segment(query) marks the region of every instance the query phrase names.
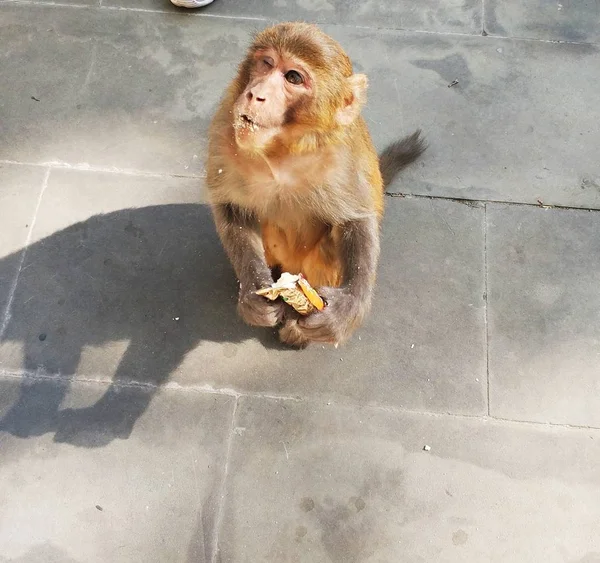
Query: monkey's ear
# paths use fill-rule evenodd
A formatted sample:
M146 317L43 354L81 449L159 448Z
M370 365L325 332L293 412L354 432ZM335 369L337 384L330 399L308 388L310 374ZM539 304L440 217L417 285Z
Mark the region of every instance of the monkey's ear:
M344 100L344 106L337 111L336 116L338 123L344 126L351 124L359 115L363 106L366 101L368 85L368 79L366 75L362 74L355 74L347 79L350 87L350 96Z

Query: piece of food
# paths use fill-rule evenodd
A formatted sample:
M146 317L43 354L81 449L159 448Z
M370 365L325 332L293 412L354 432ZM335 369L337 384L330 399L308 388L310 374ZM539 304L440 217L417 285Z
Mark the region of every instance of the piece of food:
M307 315L315 310L321 310L325 307L323 300L302 275L295 275L284 272L277 281L269 287L257 290L256 293L269 299L274 300L280 297L302 315Z
M326 306L323 300L306 279L301 273L297 282L305 295L311 303L317 310L321 311Z

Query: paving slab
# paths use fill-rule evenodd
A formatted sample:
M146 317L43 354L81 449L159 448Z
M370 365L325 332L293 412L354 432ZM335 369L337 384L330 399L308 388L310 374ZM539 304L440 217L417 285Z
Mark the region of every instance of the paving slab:
M548 210L531 207L490 205L488 209L487 253L488 257L490 412L494 415L514 419L600 427L600 298L598 292L600 285L600 217L597 212L574 210Z
M0 166L0 209L2 213L1 224L2 229L0 239L0 261L4 256L13 255L0 270L0 327L2 327L7 300L20 262L22 249L25 245L47 170L40 167L27 167L4 164Z
M29 6L0 5L0 35L9 55L0 62L0 72L12 85L5 103L12 113L4 121L0 139L0 157L29 162L58 161L99 167L190 175L202 172L207 127L227 81L232 77L248 37L248 27L176 15L38 6L33 12ZM27 72L23 73L23 61L30 61Z
M406 29L445 32L480 34L482 30L481 16L482 8L480 0L473 0L441 2L434 0L423 0L418 3L402 0L391 2L376 0L219 0L197 12L197 14L264 19L280 21L306 21L320 23L331 23L379 28ZM103 6L117 6L127 8L168 9L169 0L103 0Z
M539 199L552 204L582 207L598 207L600 203L600 163L591 147L600 146L600 90L592 86L600 80L600 52L597 47L586 45L562 45L549 43L431 35L426 37L379 30L376 35L367 30L348 31L331 27L329 31L345 44L358 70L366 72L370 79L369 100L365 114L378 148L404 133L421 126L431 145L420 164L407 170L391 189L395 191L435 196L534 203ZM448 87L456 79L458 84Z
M263 561L360 563L367 562L459 562L470 561L535 563L542 561L553 563L595 561L600 555L600 541L596 532L600 516L600 479L595 468L600 460L598 431L570 430L451 417L354 410L289 401L240 400L228 476L223 526L219 533L220 560L224 563Z
M60 2L55 2L55 0L31 0L31 4L54 4L71 6L76 7L96 7L101 4L102 0L60 0ZM0 0L0 2L4 3L15 2L19 2L19 0Z
M584 42L600 42L600 4L595 0L574 1L570 0L551 1L545 0L485 0L485 29L488 33L505 36L534 38L545 40Z
M81 95L93 58L94 36L83 22L95 12L42 6L35 7L11 4L0 4L0 33L4 54L0 62L0 72L10 87L3 92L2 102L5 109L0 137L0 158L34 162L68 158L67 153L61 152L60 146L80 144L79 151L84 148L86 137L69 135L69 124L77 126L81 119ZM93 136L93 132L88 131L88 136Z
M539 199L553 205L600 208L600 164L592 147L600 145L600 90L594 86L600 81L600 51L596 46L389 31L335 26L324 26L347 50L359 71L370 77L370 93L365 115L378 148L421 126L431 144L427 156L391 187L393 191L436 196L532 203ZM13 85L8 103L13 110L7 120L0 155L16 160L64 160L75 163L177 174L202 174L206 144L206 129L222 92L234 72L253 32L264 27L265 22L113 10L89 10L82 19L80 9L38 7L33 16L25 6L4 6L1 33L11 48L0 69ZM22 60L37 60L31 74L22 72ZM41 89L48 101L30 100ZM73 65L67 77L63 60Z
M114 378L158 385L170 379L184 385L204 385L248 391L344 399L397 405L410 408L476 414L486 411L483 245L483 209L445 201L390 198L387 206L379 281L373 312L365 326L350 343L337 349L317 346L301 352L281 348L273 331L246 327L236 315L237 283L214 230L211 214L205 205L189 203L198 197L195 179L172 179L164 186L161 179L65 170L51 173L14 299L12 314L0 352L0 367L14 371L58 373L103 379ZM9 267L18 258L14 254L4 260ZM99 210L119 209L104 215L93 215Z
M165 379L197 336L188 333L185 324L173 320L184 312L192 294L203 289L202 300L214 295L223 300L222 292L235 286L235 278L227 271L208 209L198 204L202 199L202 183L196 178L162 178L56 169L49 176L14 297L11 317L0 352L0 367L7 369L43 370L70 376L76 373L105 377L114 375L121 359L120 374L127 378L157 383ZM2 259L1 272L11 272L21 258L19 250ZM201 308L196 318L199 325L210 327ZM207 276L201 272L209 267L215 275ZM202 283L202 278L215 283L214 287ZM220 284L219 273L230 282Z
M348 343L338 348L314 346L302 352L280 349L276 342L254 330L250 332L251 338L241 342L205 342L188 353L175 376L177 381L190 382L189 377L182 375L203 373L202 382L216 388L233 388L241 391L277 394L400 406L427 411L479 414L486 411L483 249L483 210L452 202L394 198L388 200L382 238L382 252L373 309L365 324ZM232 300L223 307L234 308Z
M135 406L147 394L154 394L150 389L123 389L122 412L106 409L98 416L90 416L89 405L100 399L105 387L74 382L69 390L67 382L32 380L27 381L30 391L38 396L37 404L22 404L24 389L15 379L0 381L0 478L4 484L0 491L0 561L43 562L145 562L150 561L211 562L214 527L233 408L233 399L223 396L165 391L156 394L146 412L137 412ZM64 398L61 409L49 408L44 398L59 394Z

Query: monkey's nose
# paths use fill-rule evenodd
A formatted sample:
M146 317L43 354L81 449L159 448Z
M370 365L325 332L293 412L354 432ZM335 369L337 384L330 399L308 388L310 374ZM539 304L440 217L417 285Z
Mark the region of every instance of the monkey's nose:
M252 91L249 91L247 95L249 101L252 101L253 99L258 102L265 102L267 98L255 95Z

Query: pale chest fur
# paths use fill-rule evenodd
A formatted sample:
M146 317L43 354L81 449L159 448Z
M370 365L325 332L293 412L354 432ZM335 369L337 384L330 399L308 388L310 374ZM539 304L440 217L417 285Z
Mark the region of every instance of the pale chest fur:
M318 157L291 157L274 164L264 164L260 162L242 163L237 174L237 181L230 185L229 201L254 212L257 219L275 223L288 230L305 231L319 225L332 226L365 217L374 213L373 201L370 195L370 186L351 162L340 163L341 155L329 154Z
M238 155L234 158L234 165L239 176L240 184L237 196L243 206L254 210L259 216L273 218L280 216L282 221L288 221L292 215L297 221L306 215L317 215L322 208L327 206L332 197L330 186L334 185L340 180L332 172L339 169L339 155L332 151L317 155L309 155L289 156L269 161L259 158L255 158Z

